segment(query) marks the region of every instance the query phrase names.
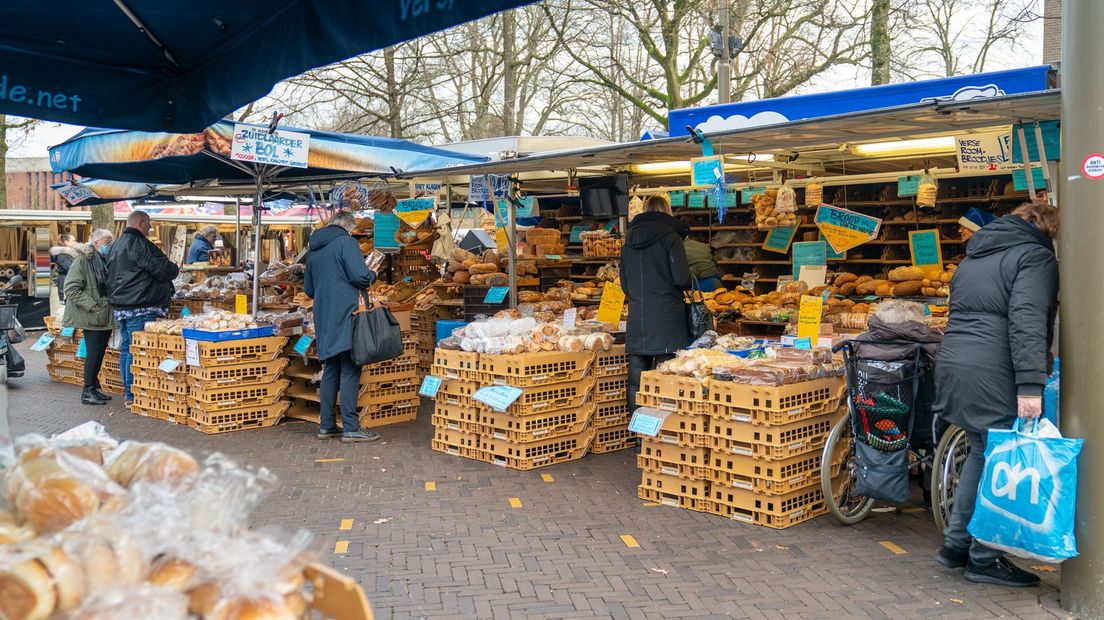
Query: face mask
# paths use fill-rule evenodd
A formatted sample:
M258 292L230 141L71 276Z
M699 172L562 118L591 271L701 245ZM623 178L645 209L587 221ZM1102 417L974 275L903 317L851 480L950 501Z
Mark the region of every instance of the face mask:
M99 252L105 257L109 254L110 250L110 246L109 244L105 244L99 248Z

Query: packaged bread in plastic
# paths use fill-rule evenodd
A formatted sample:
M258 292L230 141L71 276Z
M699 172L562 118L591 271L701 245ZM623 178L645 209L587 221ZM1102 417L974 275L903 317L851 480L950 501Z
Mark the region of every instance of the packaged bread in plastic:
M31 529L39 533L50 533L60 531L79 521L95 514L113 498L124 496L124 490L109 478L98 464L60 450L45 449L26 459L20 459L7 476L7 497L10 504Z

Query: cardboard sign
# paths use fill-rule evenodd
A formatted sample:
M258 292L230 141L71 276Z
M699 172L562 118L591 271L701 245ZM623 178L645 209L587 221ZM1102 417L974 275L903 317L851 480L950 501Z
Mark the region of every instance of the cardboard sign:
M186 363L189 366L200 366L199 351L199 345L198 341L190 339L185 339L186 349L185 353Z
M989 133L973 134L955 137L956 149L956 155L959 169L964 172L969 171L980 172L1006 170L1011 169L1013 165L1012 136L1010 132Z
M581 234L587 232L591 230L589 226L585 225L574 225L572 227L569 239L569 242L573 244L582 243Z
M398 231L400 227L400 219L394 213L376 213L374 217L373 239L375 248L381 250L387 249L396 250L400 248L399 244L395 239L395 235Z
M604 323L617 324L621 321L621 317L625 299L625 295L621 288L615 283L608 281L604 287L597 315L597 321Z
M798 280L805 283L810 288L814 288L825 285L827 272L827 266L823 265L802 265L800 269Z
M836 253L843 253L876 238L880 230L881 219L827 204L818 206L814 219L822 235Z
M308 160L310 135L306 133L278 130L270 133L267 128L240 124L235 124L230 159L260 164L304 168L308 168Z
M723 179L723 160L721 156L709 156L711 157L691 158L691 184L694 186L711 186L716 185L718 181Z
M918 187L921 177L917 174L912 176L903 176L898 178L898 188L897 195L902 198L907 197L916 196L918 191Z
M419 390L419 395L428 398L436 398L439 390L442 384L442 379L438 377L430 375L424 376L424 378Z
M248 303L247 296L243 294L236 294L235 297L235 314L248 314Z
M310 335L302 335L296 342L292 349L301 355L305 356L314 340Z
M484 304L496 304L501 303L504 301L510 290L509 286L494 286L489 289L484 298Z
M573 307L564 311L563 324L564 329L572 329L576 326L577 314L578 309Z
M395 208L395 213L399 219L413 227L421 225L429 216L435 207L435 200L431 198L416 198L412 199L406 199L397 201Z
M764 194L766 190L766 187L761 186L759 187L752 187L742 188L740 191L741 203L750 204L754 196Z
M169 374L173 373L181 364L182 361L171 358L167 358L157 367L162 371Z
M922 267L931 272L942 271L943 265L939 232L937 229L912 231L909 232L909 243L912 265Z
M40 352L48 349L50 345L55 340L54 336L48 333L43 333L31 347L32 351Z
M503 412L519 398L523 392L522 388L500 385L495 386L485 387L478 389L473 395L472 398L489 406L497 411Z
M800 276L800 270L802 266L809 265L826 265L827 259L827 244L823 241L816 241L812 242L798 242L792 244L792 248L793 278L797 280Z
M500 227L495 229L495 235L497 251L500 255L508 251L509 245L509 237L506 230Z
M687 208L705 208L706 202L706 192L702 191L692 191L687 194Z
M819 334L824 300L818 296L801 295L798 318L797 337L803 339L808 339L812 346L816 346Z
M649 407L639 407L633 414L628 429L629 431L643 435L655 437L661 428L664 421L672 412L657 409Z
M785 254L789 252L790 245L796 233L797 225L771 229L768 233L762 245L763 250Z

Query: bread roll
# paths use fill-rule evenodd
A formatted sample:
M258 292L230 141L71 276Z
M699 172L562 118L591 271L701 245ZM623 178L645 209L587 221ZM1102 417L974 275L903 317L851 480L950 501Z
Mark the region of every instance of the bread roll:
M867 282L868 282L874 279L872 276L866 275L864 275L859 277L855 280L856 284L861 284Z
M30 527L40 533L52 533L66 528L70 525L95 513L100 506L100 498L96 491L73 474L61 468L55 456L54 458L38 458L15 467L9 479L9 496Z
M84 576L81 566L78 561L71 557L61 547L55 547L49 552L43 555L39 559L53 580L58 601L57 608L61 611L67 611L76 607L84 596Z
M208 617L214 620L297 620L299 619L283 600L276 600L265 598L258 598L250 599L238 597L229 600L225 600L219 603Z
M216 583L205 583L193 589L188 593L189 601L188 609L191 614L205 618L211 617L221 598L221 589Z
M859 278L854 273L840 273L840 274L836 276L832 283L835 286L841 286L850 282L854 282Z
M53 582L45 568L39 561L32 559L0 571L0 618L7 620L41 620L49 617L57 606L58 601Z
M190 590L195 586L198 579L198 569L194 564L180 559L166 557L155 562L148 581L153 585L163 588L183 592Z
M894 286L893 282L884 281L877 285L874 291L874 294L880 296L889 296L893 294Z
M135 585L145 580L148 572L145 559L137 542L128 535L119 535L112 539L111 546L116 562L116 583L122 585Z
M93 594L107 589L117 583L118 565L115 553L111 546L103 542L95 540L89 540L80 548L79 559L84 577L84 587L86 594Z
M869 295L874 294L878 287L887 282L884 280L868 280L870 281L863 282L857 285L855 290L855 294L860 295Z
M195 459L181 450L159 443L147 443L127 441L120 445L104 468L109 476L121 485L127 487L139 481L176 485L189 481L198 473L199 467Z

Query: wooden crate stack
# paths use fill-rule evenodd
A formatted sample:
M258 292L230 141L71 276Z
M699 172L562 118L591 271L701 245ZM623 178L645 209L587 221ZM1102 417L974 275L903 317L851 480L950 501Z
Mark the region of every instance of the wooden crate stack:
M184 364L185 343L183 336L153 333L143 331L132 334L130 351L132 380L131 391L134 396L131 413L181 424L187 424L189 413L187 370ZM170 373L162 369L162 364L169 360L174 360L177 364Z
M411 330L416 340L416 353L418 360L417 369L419 377L428 374L433 363L433 353L436 346L436 320L441 317L438 305L421 310L412 310L411 315Z
M380 363L366 366L362 369L357 404L361 428L372 428L415 420L420 401L418 394L418 359L416 353L418 339L413 331L405 330L403 334L404 352L400 357ZM292 402L286 417L307 421L316 424L320 423L320 405L319 382L323 365L318 357L313 343L303 356L288 347L285 353L291 362L285 373L291 383L287 395ZM341 422L340 412L335 412L339 427Z
M827 507L820 489L820 453L833 424L847 413L840 406L845 387L843 378L832 377L779 386L762 386L710 379L703 382L695 378L666 375L653 371L643 373L637 405L671 412L663 422L657 437L644 437L638 463L643 475L637 496L645 500L721 515L743 522L777 528L789 527L825 513Z
M280 356L288 339L279 335L217 342L191 341L197 349L198 365L188 365L187 372L189 412L187 423L191 428L207 434L214 434L254 428L272 427L282 418L289 405L285 397L288 380L280 378L287 364Z
M437 349L432 373L443 380L435 401L433 450L521 470L527 470L577 459L583 457L596 434L592 422L596 407L594 398L593 353L552 352L512 355L490 355ZM504 411L497 411L473 398L480 387L504 385L520 388L523 394Z
M82 337L82 330L74 329L70 335L63 335L63 329L54 317L45 317L45 323L49 334L54 337L47 350L47 370L52 381L74 385L83 386L83 359L76 357Z
M105 352L103 363L98 377L101 387L101 391L111 394L122 395L124 392L124 387L122 381L120 365L120 354L118 349L108 347Z
M597 354L594 367L594 374L596 378L595 392L596 412L594 418L595 438L590 447L589 452L597 454L618 451L634 447L636 443L636 435L627 430L631 416L628 409L627 396L628 360L624 345L615 345L610 351Z

